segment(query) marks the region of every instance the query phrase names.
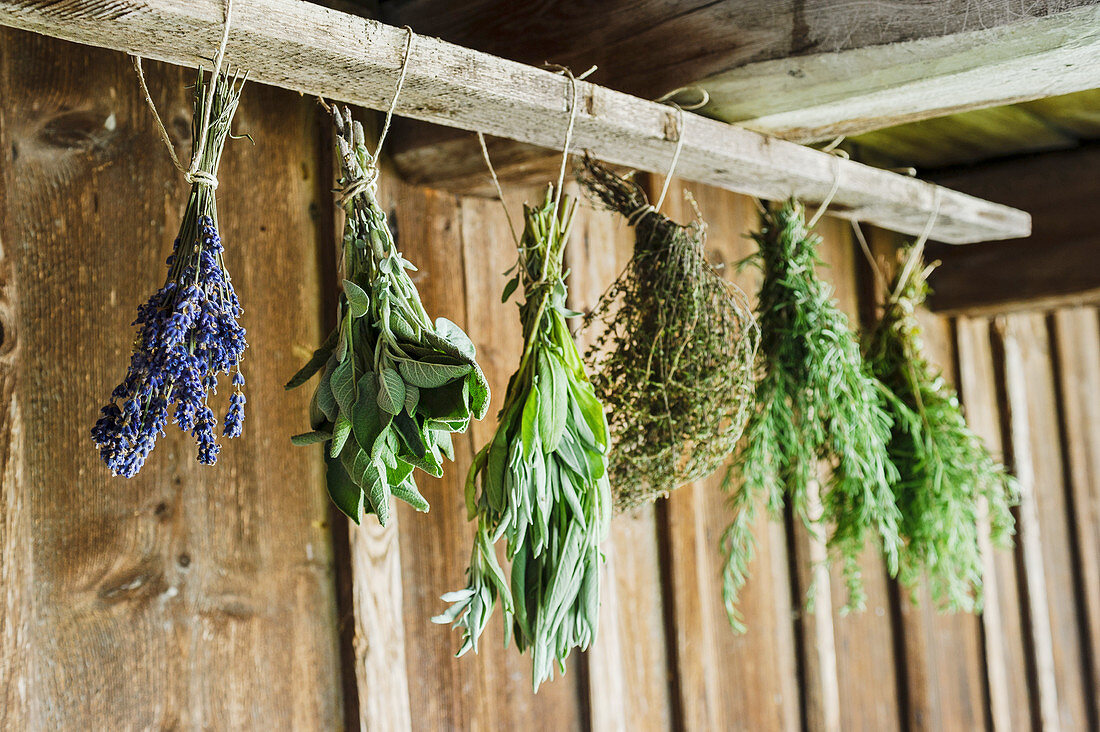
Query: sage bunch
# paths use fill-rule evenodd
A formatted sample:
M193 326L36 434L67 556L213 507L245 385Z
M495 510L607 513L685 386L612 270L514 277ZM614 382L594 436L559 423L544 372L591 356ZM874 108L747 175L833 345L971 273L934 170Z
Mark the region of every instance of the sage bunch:
M243 312L223 259L224 248L219 232L215 192L218 166L245 79L225 72L207 78L200 68L194 94L192 129L194 145L202 145L183 219L170 256L166 283L139 308L134 323L138 328L126 377L115 389L91 432L102 459L115 475L131 477L139 472L170 419L196 439L200 464L215 464L220 450L216 437L217 419L209 403L210 394L216 391L219 376L231 374L233 388L221 435L237 438L242 433L245 399L240 365L246 345L245 331L237 321Z
M890 391L892 398L887 402L894 423L888 445L889 457L900 473L893 486L900 517L899 581L912 588L925 576L934 602L942 609L972 611L981 610L983 562L979 547L979 517L984 501L993 543L1010 547L1014 524L1011 508L1016 500L1016 482L989 453L980 437L968 427L956 392L925 357L917 311L928 294L927 277L935 265L924 267L920 247L906 247L899 252L902 263L894 277L881 319L869 339L866 356L872 372Z
M886 449L891 436L891 419L884 405L885 391L863 362L858 341L832 297L831 288L817 277L819 237L806 229L803 206L794 200L766 208L760 231L753 236L760 249L745 261L760 268L763 276L756 309L761 332L761 371L757 383L757 407L749 419L744 439L723 481L736 517L721 538L725 559L722 594L734 629L745 630L736 605L755 548L751 531L757 505L763 500L774 517L788 504L813 532L827 532L831 553L842 561L851 610L863 608L864 600L857 558L870 535L880 543L892 575L898 570L899 513L892 487L898 476ZM810 500L822 460L831 468L831 475L820 489L820 515L811 511Z
M432 621L462 628L464 639L458 655L474 650L499 599L505 616L505 645L513 634L519 651L532 650L534 689L553 675L554 664L563 672L571 648L587 648L595 636L598 616L600 543L609 529L611 502L607 473L608 429L603 409L585 374L584 365L565 319L575 314L565 306L566 294L562 261L575 206L565 197L558 206L551 188L540 206L525 206L525 228L520 242L518 272L505 288L504 300L521 284L525 299L520 308L525 344L519 367L510 380L494 438L477 453L465 483L469 519L478 521L466 588L442 596L452 606ZM499 563L493 546L503 538L511 565L510 583Z
M625 179L588 157L581 183L601 205L624 216L635 231L635 249L629 264L601 298L585 324L599 321L602 329L585 357L592 367L594 391L609 410L609 424L614 446L610 459L611 483L617 509L627 510L652 500L683 484L706 477L715 471L735 448L754 404L755 358L760 334L744 293L717 273L705 256L705 224L679 225L652 208L638 183Z
M415 483L413 472L416 467L432 476L441 477L443 458L455 459L451 433L466 431L471 419L483 419L490 399L488 384L476 360L475 346L459 326L442 317L432 322L409 275L416 268L400 254L375 195L378 164L366 146L363 128L349 113L333 109L340 174L337 204L346 215L340 265L343 278L338 303L338 324L286 388L296 388L320 371L321 377L310 404L311 431L292 437L297 445L324 442L328 460L328 491L337 508L357 523L363 513L374 513L382 526L388 521L391 495L424 512L430 507Z

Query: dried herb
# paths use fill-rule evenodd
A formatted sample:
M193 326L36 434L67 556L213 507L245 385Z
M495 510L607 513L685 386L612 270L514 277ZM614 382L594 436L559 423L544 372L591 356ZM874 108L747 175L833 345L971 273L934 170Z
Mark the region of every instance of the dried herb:
M310 407L311 431L291 438L296 444L327 443L329 493L337 507L358 523L361 512L375 513L383 526L387 522L391 494L424 512L430 508L414 482L413 468L441 477L443 457L454 460L451 432L465 432L471 419L482 419L489 405L489 387L477 362L474 344L457 325L443 318L431 321L407 272L416 268L399 253L375 196L377 162L367 150L362 126L351 119L350 110L334 111L341 174L337 201L346 215L342 252L343 291L339 297L339 323L306 365L287 383L287 389L298 387L319 371L323 372Z
M900 515L899 532L903 541L899 557L899 579L910 588L926 575L934 602L943 609L973 611L981 609L982 559L979 548L978 523L982 499L986 502L993 543L1010 546L1014 523L1010 508L1016 500L1016 483L993 458L979 437L968 427L955 391L926 359L916 312L927 296L926 277L935 265L924 268L920 246L900 250L901 262L880 322L869 340L866 357L873 374L893 393L889 405L894 424L888 447L890 457L901 475L893 486Z
M557 206L550 189L542 206L525 206L526 225L519 248L518 274L505 288L505 299L521 284L526 298L520 309L525 345L519 368L511 378L494 439L477 453L465 486L470 520L477 519L477 528L466 588L443 596L453 606L432 620L462 628L464 637L458 656L475 649L499 597L505 616L505 644L513 633L520 651L532 650L534 688L552 676L555 661L564 673L566 659L573 647L586 648L595 637L599 600L599 544L608 531L611 503L606 467L609 438L604 412L585 375L583 362L564 319L574 314L565 307L566 289L561 264L575 205L567 199ZM495 555L494 543L506 539L506 556L512 565L510 584Z
M245 401L240 363L246 346L244 329L237 322L242 310L223 260L223 245L219 234L215 192L218 165L244 81L243 77L223 72L207 80L200 68L194 93L193 140L202 146L181 227L168 260L169 271L165 284L140 307L134 325L139 326L127 375L115 389L91 433L103 460L115 475L136 476L169 421L169 409L174 405L173 422L196 438L199 463L215 464L220 448L215 439L217 420L208 402L210 392L216 391L218 375L232 373L233 392L222 433L229 438L241 435ZM209 119L203 143L203 119Z
M581 183L606 207L626 217L635 230L635 251L629 264L603 296L587 321L601 320L602 330L586 357L593 370L593 388L608 410L614 448L610 457L611 483L617 508L626 510L650 501L683 484L711 475L734 449L753 406L755 356L760 334L743 292L714 271L704 254L705 226L698 222L688 226L679 225L650 207L640 186L619 176L589 157Z
M763 271L756 313L761 330L762 372L757 383L757 406L745 430L745 438L723 482L737 516L722 538L725 563L723 593L732 626L744 630L736 605L753 552L751 529L757 503L763 498L774 516L788 503L813 531L832 529L827 543L843 563L851 608L861 608L864 603L857 560L868 534L877 534L892 574L897 570L899 516L891 485L898 475L887 457L891 420L884 408L884 389L870 374L846 318L833 301L830 288L816 276L818 237L805 228L803 206L792 200L765 210L760 232L754 235L760 251L746 260ZM829 463L833 472L821 492L822 516L810 516L810 497L821 459ZM741 475L743 484L735 487L734 475Z

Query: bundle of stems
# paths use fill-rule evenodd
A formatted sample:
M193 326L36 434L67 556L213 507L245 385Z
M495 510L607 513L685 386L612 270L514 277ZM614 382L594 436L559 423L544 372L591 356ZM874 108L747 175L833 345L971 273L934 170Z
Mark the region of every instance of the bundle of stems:
M701 221L683 227L649 206L644 191L636 182L622 178L590 157L586 157L581 182L600 204L624 216L636 231L633 259L600 300L586 322L601 321L601 332L585 357L592 366L594 389L609 411L609 424L615 448L611 454L611 482L617 508L624 511L649 502L677 487L712 474L735 447L752 409L759 330L743 291L719 275L705 257L705 226Z
M470 520L478 521L466 588L442 596L452 607L432 620L462 628L464 639L458 655L474 650L499 597L505 616L505 645L513 634L520 652L532 649L534 689L553 675L555 662L564 674L566 659L573 647L586 648L595 637L599 602L599 546L609 528L611 500L606 468L609 437L604 411L585 374L584 366L565 319L574 314L565 307L566 289L561 263L575 207L566 196L556 200L551 186L541 206L525 206L526 225L519 246L518 273L505 289L505 299L518 284L523 286L524 302L520 309L525 345L518 370L511 378L495 435L477 454L467 478L466 497ZM497 559L494 544L503 538L511 568L510 585Z
M441 477L443 457L454 460L451 432L465 432L472 418L481 419L487 410L490 396L487 382L476 360L475 346L458 325L442 317L432 323L407 272L416 268L400 254L374 193L379 164L368 151L362 126L351 118L350 110L333 111L341 176L336 201L346 215L340 269L345 279L339 299L338 325L304 367L287 383L287 389L298 387L319 371L323 373L310 407L311 431L291 438L297 444L328 443L328 490L336 506L357 523L363 512L375 513L382 526L387 522L391 494L424 512L430 507L415 485L413 468Z
M757 505L763 499L774 517L788 504L813 532L827 532L831 553L842 561L849 595L848 609L862 609L864 598L857 559L869 534L879 537L891 573L897 573L899 512L891 486L898 476L887 455L892 420L884 408L885 390L870 374L845 315L838 309L829 286L817 277L819 237L806 229L803 206L793 199L764 209L761 230L753 236L760 250L745 261L759 267L763 274L756 313L761 329L761 371L757 385L757 406L746 427L745 437L723 481L736 517L721 539L725 557L723 594L731 625L740 632L745 629L736 605L753 553L752 526ZM822 461L833 469L822 487L816 479ZM812 496L820 489L821 507L811 512Z
M165 284L140 307L134 325L139 326L126 378L115 388L91 434L112 474L132 477L138 473L170 419L196 439L199 463L214 464L221 449L216 439L217 419L208 401L221 374L231 374L233 389L221 434L231 438L242 435L245 399L240 365L246 346L245 331L238 321L243 311L223 259L224 247L219 231L215 192L218 167L244 82L244 75L225 71L207 76L200 67L194 92L193 143L196 147L189 199L171 255L167 260L169 268Z
M956 391L925 357L917 311L928 295L927 276L937 264L924 267L922 245L899 249L899 266L884 307L883 316L868 341L866 357L872 372L893 394L887 404L894 422L887 450L900 475L893 485L900 517L899 581L912 588L926 575L933 600L941 609L975 611L982 605L982 558L979 546L979 519L986 510L993 544L1010 547L1014 524L1011 508L1016 499L1016 482L992 456L981 439L968 427Z

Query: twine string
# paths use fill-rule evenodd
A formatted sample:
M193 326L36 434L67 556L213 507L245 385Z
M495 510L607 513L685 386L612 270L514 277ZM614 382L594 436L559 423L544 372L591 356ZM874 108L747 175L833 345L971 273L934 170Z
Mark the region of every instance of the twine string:
M478 130L477 134L483 158L487 166L499 200L504 211L505 215L514 242L518 249L520 243L519 237L510 212L505 202L504 195L497 175L489 155L484 134Z
M404 29L407 34L403 60L395 90L389 107L386 113L383 127L380 133L374 156L376 162L388 132L406 77L412 53L415 35L411 27L405 25Z
M831 189L807 225L807 229L813 229L827 210L839 189L843 168L841 160L848 160L850 156L846 151L836 148L844 140L844 136L839 136L821 150L833 156L835 168L835 174Z
M157 130L169 153L174 166L181 172L188 183L206 185L216 190L218 182L214 175L200 169L209 129L211 110L216 89L216 80L221 71L231 26L232 0L226 0L222 35L219 46L214 58L211 80L205 101L198 139L193 145L192 156L188 167L183 166L153 101L146 82L141 64L142 58L138 55L131 55L132 60L144 98L152 113Z
M664 179L661 191L655 206L655 211L659 212L662 208L677 166L684 143L685 135L684 112L683 108L673 102L666 102L676 109L678 117L678 137L669 170Z

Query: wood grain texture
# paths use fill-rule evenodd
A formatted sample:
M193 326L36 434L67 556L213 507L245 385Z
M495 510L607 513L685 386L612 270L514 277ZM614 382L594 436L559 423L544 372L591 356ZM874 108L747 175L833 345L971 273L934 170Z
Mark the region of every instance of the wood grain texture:
M1100 164L1100 145L1092 144L1075 150L1048 153L945 172L936 179L978 196L989 195L1010 205L1026 205L1033 217L1034 230L1031 237L1020 241L960 247L938 244L929 247L929 255L945 263L930 278L930 307L940 312L987 313L1067 306L1100 302L1100 267L1096 266L1096 252L1100 244L1100 229L1093 214L1095 201L1100 194L1100 179L1094 172Z
M315 189L316 136L308 103L284 92L249 85L235 123L258 143L231 142L223 159L219 194L226 261L244 305L250 346L244 362L249 400L244 436L225 445L216 469L197 465L192 440L173 429L162 438L141 475L129 481L109 477L87 435L99 407L126 370L135 308L163 282L164 262L186 201L186 187L156 136L127 58L5 29L0 44L4 210L0 217L6 269L19 287L19 308L7 311L17 343L14 386L5 379L5 414L18 454L5 453L5 493L4 576L16 581L11 633L18 639L15 716L28 728L236 728L254 726L328 730L341 724L331 554L319 455L287 447L304 413L307 395L284 392L280 384L297 366L294 344L317 342L316 228L309 214ZM150 87L177 143L188 146L191 73L149 64Z
M867 598L865 612L842 614L843 608L847 602L841 568L834 565L831 577L833 614L842 729L891 729L900 727L907 713L899 692L905 659L895 651L897 629L893 623L894 600L880 543L870 540L859 560ZM835 300L849 318L850 328L859 329L862 289L857 277L857 252L849 224L827 215L816 227L826 243L819 249L823 265L818 274L833 287ZM830 598L820 597L819 602L830 602Z
M1015 537L1016 551L994 551L989 536L989 520L983 520L984 609L981 618L983 630L983 646L992 730L1002 731L1030 727L1037 704L1030 687L1030 651L1016 558L1020 553L1020 536ZM998 369L991 340L990 323L987 319L959 316L956 320L956 348L958 356L958 384L968 423L997 458L1004 461L1002 433L1005 421L998 395Z
M977 616L967 613L943 613L938 611L925 581L913 589L897 586L903 668L908 726L911 730L956 728L975 729L988 727L985 674L980 622ZM953 383L956 357L951 323L944 317L933 314L922 308L917 312L925 358ZM870 247L887 282L894 280L897 264L894 252L903 242L896 235L874 229L870 236ZM874 302L877 307L886 296L880 285L875 288Z
M1100 398L1100 319L1095 308L1062 309L1052 315L1063 432L1063 444L1069 484L1070 520L1076 545L1078 585L1074 594L1080 608L1083 630L1088 646L1082 649L1087 659L1086 688L1093 705L1090 719L1093 726L1100 724L1100 694L1094 693L1100 683Z
M721 595L721 536L732 519L721 484L726 469L722 467L711 477L676 489L666 500L669 588L671 619L683 727L690 730L729 729L798 729L800 721L792 603L785 534L781 523L773 523L762 509L753 529L757 542L750 578L739 598L748 632L739 636L730 629ZM707 223L707 249L713 263L754 297L757 287L756 272L735 273L735 264L755 247L744 235L757 225L756 209L751 199L708 188L691 187ZM676 220L689 221L694 214L683 198L684 184L674 181L666 198L665 213Z
M1067 501L1049 333L1042 314L1016 314L1006 316L1004 330L1005 380L1011 411L1012 456L1021 484L1019 531L1024 563L1031 636L1034 647L1040 718L1045 728L1082 729L1089 727L1090 701L1085 635L1074 603L1065 601L1076 592L1074 541Z
M674 714L665 639L666 609L663 595L657 511L651 505L632 512L616 515L608 538L600 547L606 558L601 577L601 599L599 629L595 643L585 656L588 685L589 723L594 730L664 730L672 727ZM634 249L634 232L619 215L593 208L591 203L582 201L575 217L565 263L571 272L568 284L570 308L588 312L629 261ZM578 342L585 351L598 334L598 323L577 332ZM571 195L583 196L575 183L567 186ZM579 328L580 320L572 323Z
M677 168L681 177L772 200L795 194L812 202L825 199L840 174L833 210L908 234L920 233L937 202L939 214L932 237L945 242L962 243L1024 236L1031 230L1027 213L945 190L937 194L935 186L689 113L684 114L682 125L672 108L579 81L574 149L586 149L607 162L663 173L669 166L680 134L685 139ZM248 69L257 81L378 109L388 108L408 37L404 30L297 0L253 0L236 8L229 43L229 61ZM559 149L569 117L571 85L563 76L420 36L408 64L407 82L396 110L399 115ZM121 0L105 12L100 0L1 0L0 23L66 39L128 51L172 63L195 66L220 40L224 7L220 0L193 0L185 5L169 0Z

